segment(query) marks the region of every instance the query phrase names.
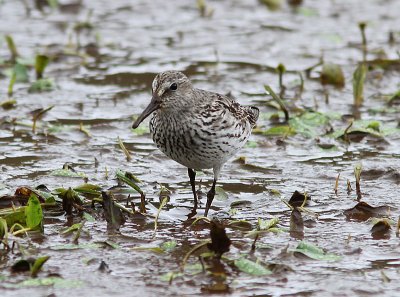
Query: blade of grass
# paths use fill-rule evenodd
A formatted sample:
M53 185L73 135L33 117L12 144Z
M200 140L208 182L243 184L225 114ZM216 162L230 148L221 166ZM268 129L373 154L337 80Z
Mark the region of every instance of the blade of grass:
M287 122L289 119L289 114L288 110L285 105L283 101L279 98L271 88L269 85L264 85L264 88L267 93L268 94L277 102L284 113L285 115L285 121Z
M158 225L158 219L162 208L167 204L168 198L169 197L165 197L162 201L160 205L156 214L155 220L154 223L154 234L156 233Z
M5 37L9 50L11 54L11 60L14 64L16 60L16 59L19 55L15 44L13 39L11 35L6 35Z
M363 95L364 87L364 83L366 76L367 71L367 67L365 63L360 63L356 69L353 74L353 93L354 105L357 107L361 106L363 102L364 98L364 93Z
M12 74L8 87L8 96L12 96L13 95L13 91L14 85L16 81L16 78L17 76L15 71L13 71Z
M131 161L132 158L129 152L124 145L119 136L118 137L118 143L120 147L123 151L126 157L128 162Z
M33 119L32 132L35 133L36 131L36 123L38 119L39 118L47 112L51 110L54 106L53 105L48 107L47 108L42 110L36 114L34 115Z

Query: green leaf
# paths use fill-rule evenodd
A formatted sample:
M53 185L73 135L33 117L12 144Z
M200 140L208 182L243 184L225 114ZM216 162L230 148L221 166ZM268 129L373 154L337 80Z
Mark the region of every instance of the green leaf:
M272 271L260 264L244 258L241 258L234 261L234 265L241 271L251 275L258 276L262 276L272 274Z
M140 188L136 183L140 182L140 180L138 179L132 174L131 173L122 171L118 169L116 172L116 177L121 181L125 183L131 187L138 192L138 193L143 194L143 192Z
M84 284L82 281L78 280L71 280L65 279L58 277L47 277L45 278L31 278L16 284L1 284L3 285L7 288L15 288L30 287L49 286L53 286L56 288L75 288L83 286Z
M270 136L282 136L295 135L296 133L295 129L287 125L281 125L283 126L279 126L271 127L271 128L267 130L262 132L263 135Z
M18 52L15 44L13 39L11 35L6 35L5 37L9 50L11 54L11 60L14 61L15 61L18 56Z
M21 83L27 82L29 81L28 70L26 66L18 63L17 63L14 65L13 72L15 75L15 82L23 82Z
M25 210L26 207L18 207L20 208L16 208L15 210L11 208L9 209L3 209L1 214L0 214L6 221L8 226L12 226L17 223L22 225L26 225Z
M343 257L333 254L329 253L325 253L324 250L313 244L302 241L299 244L294 251L295 252L300 253L310 258L317 260L336 261L341 259Z
M53 176L67 177L78 178L76 177L83 178L87 176L83 173L77 172L67 169L56 169L49 174Z
M352 126L347 132L348 135L361 134L369 135L380 138L391 135L400 133L400 129L394 125L396 123L386 123L385 126L380 122L375 120L355 120ZM344 138L344 133L345 129L338 129L334 132L328 135L331 137L338 138Z
M132 132L136 135L140 136L146 134L150 133L149 132L149 130L147 126L145 125L141 125L143 126L140 126L134 129L131 129Z
M267 230L273 227L276 227L277 223L278 225L279 219L277 218L273 218L267 221L260 218L258 218L258 223L260 231L261 230Z
M183 275L183 273L177 272L169 272L165 273L166 274L160 276L160 279L161 281L170 282L176 278L184 276Z
M84 184L83 184L74 188L73 189L77 192L84 194L88 194L93 195L100 196L102 188L100 186L92 184L86 183Z
M88 213L86 212L83 213L83 217L86 221L90 222L94 222L96 221L94 217Z
M228 199L228 195L225 190L221 187L217 187L219 186L215 187L215 199L217 200L224 201Z
M341 66L336 64L330 63L324 63L322 69L321 76L320 74L320 79L322 84L330 84L341 87L345 85L345 79Z
M260 0L260 2L266 6L269 10L273 11L278 10L280 9L282 4L282 0Z
M81 228L82 223L76 223L72 225L66 229L61 232L61 234L65 234L70 233L77 230Z
M38 229L42 229L42 225L43 215L42 208L40 204L40 202L36 195L32 193L29 198L27 205L25 209L26 222L26 226L32 230Z
M114 249L118 249L121 247L118 244L110 240L106 240L108 241L101 242L99 243L103 243L105 245Z
M53 80L49 78L44 78L40 79L36 80L38 81L33 82L27 92L34 93L46 92L54 90L55 86L55 84Z
M8 229L7 222L4 218L0 218L0 240L3 240L3 238L7 238Z
M316 137L321 134L321 129L330 122L327 116L321 113L317 112L306 112L298 116L290 119L289 122L291 128L298 133L299 133L306 137L312 138Z
M43 78L43 73L49 62L49 57L45 55L36 55L35 63L36 77L39 80Z
M32 277L36 277L38 272L39 272L44 264L50 257L51 256L44 256L36 259L32 267L31 268L31 275Z
M67 250L84 249L96 249L104 247L104 244L100 243L89 243L87 244L66 244L51 246L50 248L53 250Z
M306 7L302 6L297 9L297 12L302 15L308 17L313 17L318 16L318 11L314 8Z
M177 244L178 243L174 240L170 240L172 241L169 241L162 243L160 247L161 247L162 250L166 252L170 252L174 250L176 248Z
M245 146L247 148L256 148L258 147L258 143L255 141L248 141Z
M363 93L364 87L364 83L366 76L367 71L367 67L364 63L360 63L356 69L353 74L353 93L354 105L357 106L361 106L363 102L364 97Z

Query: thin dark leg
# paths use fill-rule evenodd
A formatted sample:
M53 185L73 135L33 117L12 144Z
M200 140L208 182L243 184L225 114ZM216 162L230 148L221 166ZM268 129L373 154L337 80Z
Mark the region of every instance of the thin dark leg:
M194 216L196 214L197 206L198 206L197 197L195 186L195 179L196 173L193 169L189 168L188 169L188 173L190 180L190 182L193 194L194 200L194 206L192 212Z
M216 181L218 180L214 179L212 186L210 190L207 194L207 200L206 207L205 211L204 216L207 217L209 209L210 208L215 195L215 191Z

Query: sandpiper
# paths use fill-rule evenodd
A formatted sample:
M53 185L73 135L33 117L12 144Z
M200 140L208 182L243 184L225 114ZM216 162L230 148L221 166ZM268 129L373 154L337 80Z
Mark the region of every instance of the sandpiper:
M195 88L187 77L179 71L165 71L157 75L153 81L151 102L133 124L131 128L136 129L144 119L153 113L150 123L150 131L153 141L162 152L170 158L188 168L188 173L194 198L194 207L191 215L196 214L197 206L197 198L195 186L196 170L212 168L214 175L212 186L208 193L204 216L207 216L215 194L215 188L222 166L245 144L251 133L252 129L255 125L259 115L258 107L251 106L242 106L233 98L216 93Z

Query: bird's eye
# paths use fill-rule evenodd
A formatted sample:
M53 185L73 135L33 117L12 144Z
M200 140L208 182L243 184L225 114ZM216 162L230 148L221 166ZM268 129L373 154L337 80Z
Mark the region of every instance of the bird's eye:
M174 83L170 85L169 89L174 91L177 90L177 85L178 84Z

